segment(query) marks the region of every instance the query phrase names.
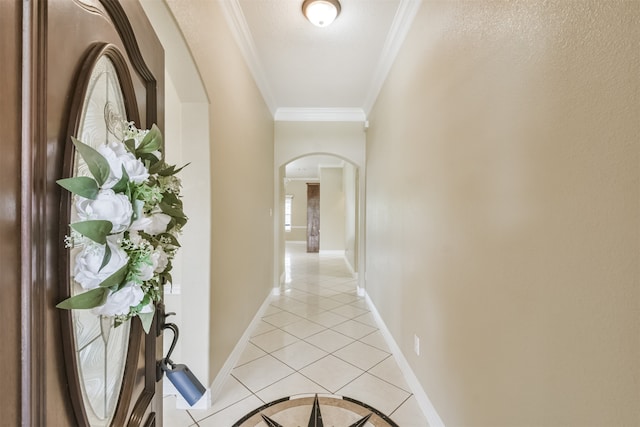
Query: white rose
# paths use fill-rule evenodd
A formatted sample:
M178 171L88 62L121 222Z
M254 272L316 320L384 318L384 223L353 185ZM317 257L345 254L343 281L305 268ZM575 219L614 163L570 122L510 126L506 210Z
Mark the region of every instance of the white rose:
M75 279L83 288L88 290L96 288L106 279L128 263L128 255L117 245L116 240L118 236L109 236L106 241L111 250L111 256L108 264L100 269L104 258L105 246L92 242L87 244L80 253L76 256L73 274Z
M154 268L154 272L161 273L166 269L169 260L168 256L160 246L158 246L151 255L151 259L153 263Z
M119 142L111 142L107 144L99 146L98 150L102 156L106 159L110 167L110 174L102 188L111 188L119 182L122 177L122 167L124 167L131 182L140 183L144 182L149 176L149 174L143 163L131 153L127 151L124 145Z
M137 231L144 231L146 227L147 228L151 226L152 222L151 218L146 216L141 216L136 219L136 220L132 222L130 226L130 230Z
M137 246L141 244L143 240L143 239L139 234L137 231L130 229L129 232L129 239L133 244Z
M153 277L154 273L154 268L153 264L141 263L138 278L143 281L149 280Z
M128 314L131 306L137 306L142 300L144 296L144 293L140 286L134 283L130 282L117 291L110 293L105 304L92 310L94 314L106 316L112 316Z
M157 212L150 215L139 218L132 223L130 227L133 230L141 230L148 234L153 235L161 234L166 231L168 225L171 220L170 216L161 212Z
M95 200L79 197L76 204L78 215L81 220L108 220L113 224L112 233L119 233L127 230L131 222L131 218L133 214L133 209L128 197L123 194L116 194L112 189L101 189Z

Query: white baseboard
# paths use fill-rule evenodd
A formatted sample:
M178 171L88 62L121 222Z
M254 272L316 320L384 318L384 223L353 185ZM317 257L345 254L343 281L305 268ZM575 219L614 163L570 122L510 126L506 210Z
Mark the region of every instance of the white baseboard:
M231 373L232 370L236 365L250 338L250 334L261 320L272 299L272 295L276 288L269 294L261 306L237 343L233 350L216 376L210 388L212 401L216 401L219 397L225 382Z
M423 388L387 327L365 289L364 292L367 304L372 313L387 344L391 350L408 384L428 422L429 427L446 427L438 414Z

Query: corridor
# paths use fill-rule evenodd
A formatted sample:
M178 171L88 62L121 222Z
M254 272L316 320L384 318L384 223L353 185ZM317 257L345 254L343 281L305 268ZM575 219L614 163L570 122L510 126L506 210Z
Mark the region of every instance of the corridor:
M225 384L221 395L208 410L176 410L175 396L166 396L164 400L165 425L169 427L229 427L248 413L257 408L282 397L309 394L346 396L368 404L385 414L401 427L425 427L427 423L364 298L356 295L356 282L352 277L342 256L306 253L304 244L292 242L287 244L285 257L286 287L283 295L273 297L261 320L252 330L250 340Z

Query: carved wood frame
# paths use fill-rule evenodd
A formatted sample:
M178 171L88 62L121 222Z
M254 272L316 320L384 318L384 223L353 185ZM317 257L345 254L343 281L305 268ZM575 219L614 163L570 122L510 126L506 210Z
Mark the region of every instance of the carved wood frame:
M74 88L70 109L68 129L68 139L64 149L63 177L72 177L76 150L69 137L78 135L81 116L90 79L98 60L104 56L108 57L112 62L119 80L128 120L139 123L139 114L133 84L124 58L116 46L104 43L96 43L89 50L83 61L76 80L79 84ZM73 334L73 318L70 310L61 311L63 346L66 369L72 405L79 425L89 425L82 394L82 388L80 383L76 343ZM140 326L140 322L132 321L131 326L124 374L112 425L123 425L128 411L133 391L136 364L143 332ZM70 276L70 251L60 247L60 295L62 299L71 297ZM60 218L68 222L73 197L69 191L62 191L60 207L61 207ZM68 227L60 227L60 238L61 246L68 231Z

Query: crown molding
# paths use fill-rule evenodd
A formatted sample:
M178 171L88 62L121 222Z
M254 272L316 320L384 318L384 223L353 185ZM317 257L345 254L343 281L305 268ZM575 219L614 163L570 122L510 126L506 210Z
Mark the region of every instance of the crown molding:
M325 121L348 122L364 122L366 118L364 111L360 108L278 108L275 113L274 118L275 121Z
M275 115L276 106L271 89L266 79L264 69L260 60L259 61L254 42L238 0L228 0L223 2L219 2L226 20L241 51L247 65L272 115Z
M363 110L366 116L369 114L375 103L381 89L400 49L410 29L414 19L421 5L422 0L401 0L401 1L384 44L378 65L375 70L368 94L363 106Z

